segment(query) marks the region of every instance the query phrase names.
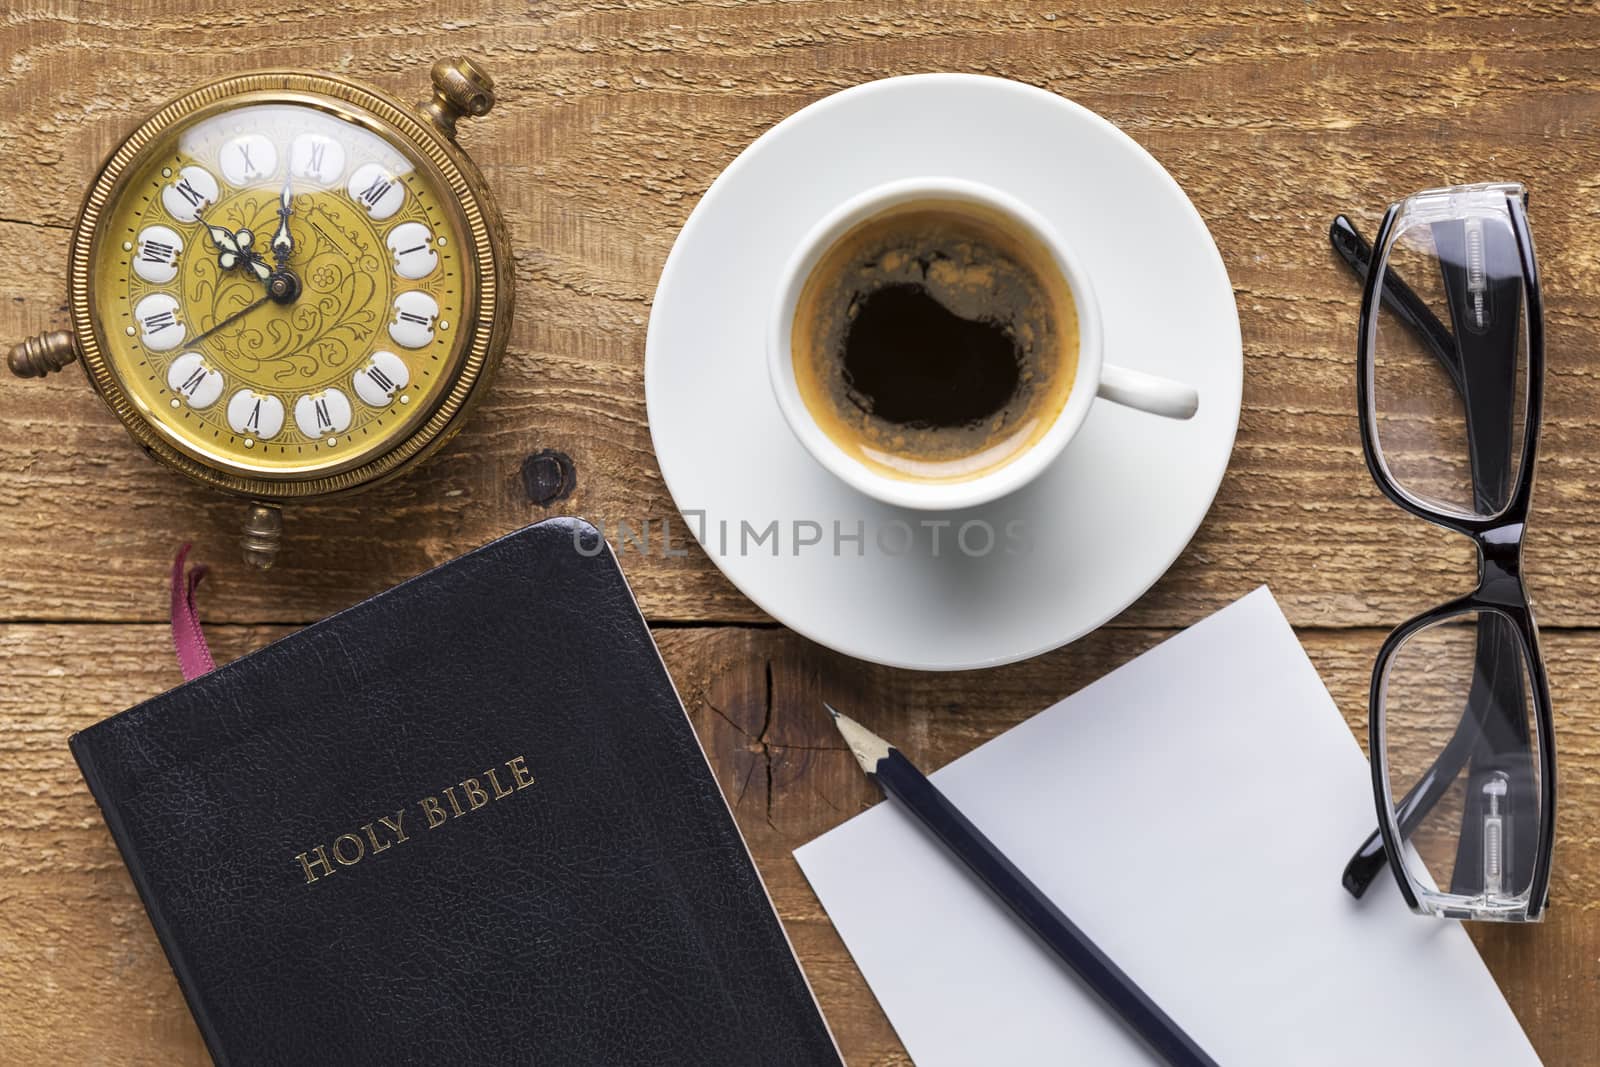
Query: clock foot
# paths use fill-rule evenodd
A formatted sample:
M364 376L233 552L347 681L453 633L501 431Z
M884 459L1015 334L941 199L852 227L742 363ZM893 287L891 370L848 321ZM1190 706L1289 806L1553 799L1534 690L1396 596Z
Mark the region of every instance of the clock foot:
M9 353L8 364L13 375L26 378L43 377L60 369L79 358L76 340L72 333L64 331L51 331L30 338L13 347Z
M277 506L256 501L251 503L246 512L242 528L241 544L244 560L251 565L261 569L269 569L276 558L281 541L283 523L281 510Z

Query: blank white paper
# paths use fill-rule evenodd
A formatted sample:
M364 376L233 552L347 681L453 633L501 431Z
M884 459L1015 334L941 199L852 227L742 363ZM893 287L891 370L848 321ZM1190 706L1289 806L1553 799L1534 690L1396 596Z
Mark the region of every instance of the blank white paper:
M1375 825L1367 761L1267 588L1263 587L930 776L932 780L1224 1067L1304 1065L1537 1064L1538 1058L1460 924L1411 914L1386 871L1360 902L1339 885L1343 864ZM1157 1062L977 880L892 802L885 801L797 850L795 856L907 1049L920 1067L1149 1064ZM870 709L840 708L872 727Z

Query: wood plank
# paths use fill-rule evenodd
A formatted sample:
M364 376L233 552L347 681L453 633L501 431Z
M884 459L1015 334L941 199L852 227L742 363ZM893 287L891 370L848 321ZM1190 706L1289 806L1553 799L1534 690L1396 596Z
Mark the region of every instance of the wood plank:
M14 785L0 837L0 986L7 991L7 1025L0 1029L0 1063L102 1062L109 1047L126 1063L203 1064L205 1054L130 882L66 748L67 734L178 682L165 626L121 624L0 624L0 657L11 677L0 695L0 779ZM1170 635L1147 629L1108 630L1028 663L987 672L935 676L877 668L839 657L782 630L746 627L674 627L656 631L664 656L836 1034L851 1064L900 1065L909 1062L790 855L791 850L877 800L816 706L823 694L849 707L929 769L940 766ZM1545 644L1559 718L1563 788L1551 917L1539 928L1472 928L1480 949L1547 1065L1587 1065L1600 1034L1595 1004L1596 960L1600 953L1600 809L1590 802L1600 774L1600 712L1584 697L1600 684L1591 635L1554 633ZM1300 636L1358 738L1364 735L1364 695L1371 661L1382 632L1311 630ZM210 630L221 662L286 633L286 628L223 626ZM1345 857L1329 856L1331 878Z
M776 629L662 629L661 644L851 1063L908 1062L788 855L791 848L874 799L812 710L822 686L857 702L929 767L945 762L1159 638L1267 580L1296 624L1359 736L1369 660L1385 627L1470 583L1470 549L1391 508L1369 483L1359 455L1352 384L1355 286L1327 250L1322 230L1335 211L1353 211L1369 231L1384 200L1430 184L1510 176L1529 180L1546 290L1551 380L1529 564L1546 627L1590 627L1600 574L1588 566L1600 459L1593 200L1600 135L1595 11L1561 2L1448 6L1401 0L1378 12L1274 0L1242 10L1224 0L892 5L879 0L714 4L677 0L621 4L335 0L316 18L298 0L260 0L245 14L180 0L97 5L11 0L0 23L7 108L0 116L0 343L63 323L65 242L83 189L106 153L145 115L201 78L290 62L348 73L414 98L439 53L478 55L501 82L502 105L463 135L499 193L515 241L519 312L503 374L466 431L418 476L362 497L293 512L283 567L263 576L233 562L238 510L145 461L74 371L51 383L0 381L0 667L0 772L14 793L0 837L1 1062L205 1063L204 1053L121 865L64 748L68 732L177 681L162 626L163 611L170 553L185 539L217 567L203 594L207 620L237 624L309 622L545 514L520 488L522 459L552 446L575 457L579 489L556 507L614 525L675 515L652 456L642 393L643 344L655 279L681 223L712 179L751 139L798 106L883 74L953 69L1021 78L1099 109L1146 145L1187 189L1213 232L1233 280L1246 346L1245 408L1232 466L1210 518L1169 575L1106 632L1032 663L980 675L914 676L851 663ZM1547 639L1562 726L1563 806L1552 919L1538 930L1474 928L1474 936L1548 1064L1586 1064L1600 1036L1600 859L1595 858L1596 725L1581 698L1594 686L1593 629ZM696 549L684 558L630 555L623 562L650 618L679 623L763 619ZM223 659L285 632L281 626L225 625L212 630Z
M101 157L147 112L202 77L290 61L348 73L415 97L428 62L442 50L477 54L500 81L502 105L463 134L500 195L515 242L520 311L502 376L465 433L414 479L351 500L294 510L282 569L260 576L233 562L239 508L152 466L71 372L49 384L0 379L1 619L156 621L167 560L183 539L219 566L207 610L220 621L306 623L547 513L524 497L518 473L524 457L551 446L575 457L579 489L558 508L610 524L675 516L652 456L641 387L645 327L655 280L679 226L711 179L757 134L805 102L874 76L938 68L998 74L1041 85L1099 109L1147 145L1188 190L1213 231L1235 284L1246 346L1245 410L1232 467L1210 518L1166 579L1119 620L1129 626L1185 624L1268 580L1298 625L1389 625L1471 582L1470 549L1392 508L1372 487L1359 456L1351 379L1356 287L1327 249L1322 231L1335 211L1353 210L1369 227L1384 199L1443 180L1528 176L1547 291L1551 377L1531 562L1547 624L1586 625L1600 582L1585 550L1600 534L1588 497L1600 479L1600 295L1584 284L1595 261L1590 207L1600 136L1593 12L1549 3L1450 14L1407 0L1376 16L1278 1L1235 13L1219 0L1176 6L1154 0L982 7L932 3L912 13L882 2L718 5L664 1L602 10L578 3L468 5L384 0L338 10L336 27L287 0L263 0L247 19L160 1L73 9L48 0L16 0L0 25L8 108L0 118L0 271L12 299L0 303L0 338L61 325L66 228ZM685 621L761 619L697 549L684 558L638 557L628 567L650 618Z

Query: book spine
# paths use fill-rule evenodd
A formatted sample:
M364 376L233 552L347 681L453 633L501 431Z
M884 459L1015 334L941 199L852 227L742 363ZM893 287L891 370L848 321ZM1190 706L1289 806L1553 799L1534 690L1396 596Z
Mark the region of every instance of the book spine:
M117 805L109 802L95 766L92 742L84 739L80 732L69 736L69 748L108 828L127 869L157 937L209 1052L217 1067L227 1067L228 1062L214 1027L198 995L198 991L157 898L151 890L139 854L128 839Z

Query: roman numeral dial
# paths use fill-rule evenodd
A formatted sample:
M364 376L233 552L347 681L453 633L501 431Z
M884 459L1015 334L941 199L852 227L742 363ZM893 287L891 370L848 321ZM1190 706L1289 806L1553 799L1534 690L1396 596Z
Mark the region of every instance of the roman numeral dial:
M405 202L405 185L395 175L380 164L370 163L355 169L347 188L349 196L375 221L387 220L395 215Z
M137 323L137 334L144 346L154 352L169 351L182 343L187 334L186 324L181 316L181 305L175 297L165 292L158 292L145 297L134 307L133 316Z
M296 402L294 410L295 420L300 432L308 438L321 439L328 435L341 433L351 425L354 414L349 398L339 389L331 388L319 392L301 396Z
M184 166L171 181L161 189L161 203L172 220L181 224L194 223L206 209L217 201L220 191L217 181L209 171L201 166Z
M370 407L377 408L387 406L400 391L410 384L410 372L404 360L393 352L379 351L359 370L352 376L352 388L363 403Z
M242 187L254 182L270 178L277 172L278 150L272 140L260 134L248 134L235 137L224 143L219 154L219 164L225 179L231 185Z
M169 283L177 276L179 259L184 247L183 238L171 228L161 225L152 225L144 228L139 232L135 255L131 266L140 279L159 285Z
M337 181L345 170L346 151L341 141L325 134L303 134L295 137L291 150L291 175L298 179L325 186Z
M431 344L435 337L435 326L441 316L438 302L428 293L418 290L409 290L396 296L393 306L393 318L387 331L394 342L408 349L421 349Z
M269 393L259 393L252 389L247 388L237 391L228 402L226 416L228 424L234 433L245 439L259 441L269 441L277 436L283 427L285 412L283 401L276 395Z
M287 477L348 468L414 434L438 408L463 361L477 259L461 212L434 166L401 139L302 103L249 104L196 119L151 145L147 159L126 174L119 195L103 212L95 259L93 302L113 372L141 411L191 454L253 474Z
M220 397L225 387L225 376L208 362L202 353L186 352L174 360L169 366L166 377L167 384L177 397L194 409L203 410L212 406Z
M432 274L438 266L439 257L435 245L436 239L432 231L422 223L408 222L396 226L390 230L386 239L386 244L391 254L395 273L408 280L420 280Z

